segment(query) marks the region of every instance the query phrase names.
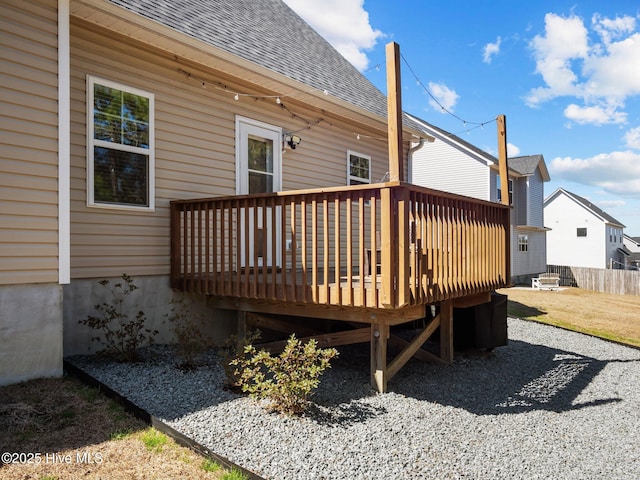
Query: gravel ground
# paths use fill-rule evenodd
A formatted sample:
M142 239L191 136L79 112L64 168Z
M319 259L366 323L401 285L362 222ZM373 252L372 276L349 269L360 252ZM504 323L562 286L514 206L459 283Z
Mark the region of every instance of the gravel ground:
M389 384L390 393L378 395L370 389L368 345L340 348L341 354L324 376L309 414L299 419L268 413L260 404L222 389L223 373L212 353L208 359L209 365L188 373L177 369L168 347L153 347L153 361L135 365L107 364L90 357L73 357L73 363L181 432L232 461L268 479L550 479L639 479L640 471L640 351L576 333L509 318L509 346L496 349L490 356L457 356L453 366L436 366L411 360Z

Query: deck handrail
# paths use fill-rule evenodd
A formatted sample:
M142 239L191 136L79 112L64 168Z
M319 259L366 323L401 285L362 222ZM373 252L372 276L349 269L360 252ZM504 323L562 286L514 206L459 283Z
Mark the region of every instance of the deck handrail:
M509 277L509 207L503 205L398 182L386 183L171 201L171 283L173 288L201 294L271 301L372 308L397 309L409 306L431 304L444 300L490 291L507 285Z

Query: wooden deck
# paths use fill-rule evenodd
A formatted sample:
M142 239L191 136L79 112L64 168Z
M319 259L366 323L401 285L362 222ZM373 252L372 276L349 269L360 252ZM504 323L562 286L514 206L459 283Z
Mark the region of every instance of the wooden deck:
M441 332L441 358L448 362L452 357L452 311L454 304L467 306L488 301L491 291L509 285L509 207L423 188L400 182L391 183L179 201L171 201L171 285L177 290L207 295L210 305L244 312L267 313L323 318L369 324L355 336L360 339L369 338L372 346L372 383L381 391L386 390L386 382L413 355L427 357L419 347L439 327ZM428 305L437 305L440 314L387 366L386 349L390 337L389 326L424 317Z

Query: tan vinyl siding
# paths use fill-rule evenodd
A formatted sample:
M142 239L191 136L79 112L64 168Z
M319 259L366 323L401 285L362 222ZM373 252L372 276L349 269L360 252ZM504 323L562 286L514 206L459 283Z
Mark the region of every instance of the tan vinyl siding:
M287 150L283 155L283 190L325 186L346 185L347 150L351 149L372 156L372 180L380 180L387 170L387 147L385 138L357 140L353 126L346 126L283 98L296 117L270 99L257 100L248 96L234 102L233 94L215 87L216 72L193 72L212 81L206 86L178 71L194 69L154 51L137 49L120 41L112 31L107 35L72 18L71 37L71 142L71 273L73 278L105 277L116 276L124 272L133 275L164 275L169 273L169 201L174 199L197 198L236 194L235 119L238 115L281 127L285 131L297 131L303 141L296 150ZM153 93L155 100L155 135L156 211L130 211L86 207L86 78L88 74Z
M25 0L0 4L0 69L3 73L0 101L0 211L0 284L15 284L57 282L58 277L57 138L57 2L53 0Z

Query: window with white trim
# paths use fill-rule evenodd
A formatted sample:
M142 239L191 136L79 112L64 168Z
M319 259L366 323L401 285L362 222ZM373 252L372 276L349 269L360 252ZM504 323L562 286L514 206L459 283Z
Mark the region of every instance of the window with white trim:
M350 185L371 184L371 158L372 157L348 150L347 155L347 184Z
M518 235L518 251L521 252L528 252L528 235Z
M87 179L88 205L110 208L153 210L155 205L154 192L155 187L154 142L154 96L150 93L110 81L88 76L88 117L87 121L88 129L87 139L88 157Z

